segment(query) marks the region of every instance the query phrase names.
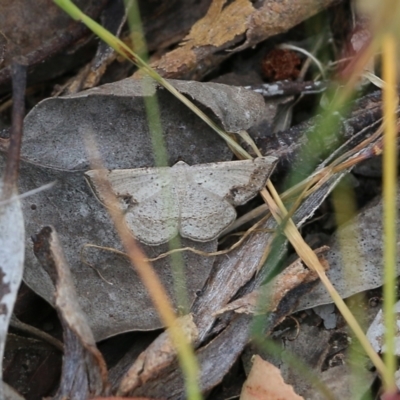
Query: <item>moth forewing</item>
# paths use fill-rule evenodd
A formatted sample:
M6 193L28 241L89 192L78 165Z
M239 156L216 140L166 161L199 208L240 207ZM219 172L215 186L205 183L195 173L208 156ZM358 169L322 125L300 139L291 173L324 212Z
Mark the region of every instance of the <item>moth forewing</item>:
M112 199L109 198L107 202L107 195L110 188L110 183L108 177L109 172L102 169L92 170L85 172L85 178L88 184L91 191L98 201L105 206L121 208L121 206L119 203L118 205L112 204ZM115 194L111 187L112 194L116 195Z
M257 194L265 185L277 162L277 157L260 157L250 160L235 161L207 164L199 164L194 176L194 180L205 188L220 196L222 198L226 198L232 205L242 205L257 195Z

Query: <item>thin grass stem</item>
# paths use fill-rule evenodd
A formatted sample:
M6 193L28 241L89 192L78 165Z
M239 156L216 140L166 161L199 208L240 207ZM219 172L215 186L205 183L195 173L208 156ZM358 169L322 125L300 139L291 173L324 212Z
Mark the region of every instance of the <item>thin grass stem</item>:
M315 271L331 296L335 304L358 339L369 357L383 378L385 378L387 371L385 365L372 347L365 334L343 300L340 296L327 277L323 268L318 258L301 236L292 219L288 219L287 223L284 229L285 234L295 250L307 267ZM268 182L268 189L271 189L272 195L266 190L261 191L261 195L268 205L272 214L279 224L285 219L287 212L281 200L275 191L271 182Z
M388 32L383 38L382 47L383 78L385 82L383 93L384 126L383 153L383 200L384 242L384 286L383 290L384 302L383 306L385 329L385 341L384 358L387 370L387 375L384 380L386 392L393 392L397 391L395 380L396 361L395 356L395 332L396 326L394 308L396 297L396 272L397 250L397 209L396 205L397 181L397 119L395 112L398 102L398 97L396 91L396 48L397 44L395 36Z

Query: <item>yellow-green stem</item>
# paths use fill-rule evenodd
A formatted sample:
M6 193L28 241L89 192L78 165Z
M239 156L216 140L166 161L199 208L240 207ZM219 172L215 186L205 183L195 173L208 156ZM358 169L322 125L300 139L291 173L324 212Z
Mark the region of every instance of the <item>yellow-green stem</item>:
M395 290L396 278L397 238L397 209L396 205L397 179L397 128L395 110L397 106L396 79L396 40L394 34L388 33L383 38L382 49L383 78L385 82L383 93L384 127L384 142L383 161L384 173L383 177L384 243L384 311L385 333L385 343L384 358L387 370L387 376L384 381L386 391L391 392L396 390L395 377L396 364L395 355L395 319L394 308L396 292Z

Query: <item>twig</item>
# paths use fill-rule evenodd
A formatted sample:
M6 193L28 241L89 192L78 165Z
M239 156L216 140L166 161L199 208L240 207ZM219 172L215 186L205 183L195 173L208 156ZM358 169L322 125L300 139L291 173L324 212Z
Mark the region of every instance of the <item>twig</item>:
M3 200L7 200L13 193L15 189L18 177L20 156L20 152L23 130L23 124L25 109L25 99L26 77L27 66L24 58L20 57L13 60L12 69L12 84L13 88L12 93L13 101L11 135L7 158L3 180L4 184L3 196Z

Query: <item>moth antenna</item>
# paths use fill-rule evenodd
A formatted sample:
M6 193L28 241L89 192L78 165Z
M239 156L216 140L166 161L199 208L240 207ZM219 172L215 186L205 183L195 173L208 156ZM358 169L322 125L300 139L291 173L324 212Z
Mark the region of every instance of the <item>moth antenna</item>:
M105 208L105 203L103 203L97 194L97 193L94 188L91 181L84 175L84 178L91 192L98 202L104 206Z

